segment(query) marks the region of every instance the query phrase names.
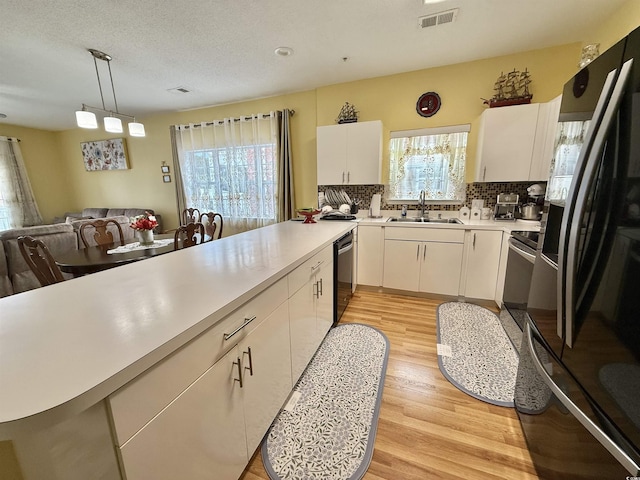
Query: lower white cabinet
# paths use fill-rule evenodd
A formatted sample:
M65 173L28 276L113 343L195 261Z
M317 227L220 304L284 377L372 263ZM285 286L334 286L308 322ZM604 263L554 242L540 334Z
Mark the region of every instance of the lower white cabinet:
M383 287L389 288L454 296L458 295L463 255L463 249L464 231L451 229L413 228L394 227L385 229Z
M258 327L238 345L240 360L239 369L242 373L242 398L244 409L246 436L246 448L247 458L251 458L270 425L292 390L288 303L283 303Z
M466 266L462 294L468 298L493 300L495 297L500 261L502 242L502 231L471 230L466 232Z
M238 380L238 370L234 363L240 355L236 346L184 391L155 418L120 448L123 467L127 480L174 480L180 478L195 480L204 479L237 480L248 461L242 393Z
M359 225L358 230L357 280L359 285L382 286L384 246L384 227L371 225Z
M329 246L301 265L288 276L291 349L291 362L292 382L295 384L311 359L325 335L333 324L333 246Z
M196 338L110 396L109 403L116 444L119 448L121 467L126 480L166 480L179 478L235 480L239 477L292 389L290 326L287 278L283 278L243 305Z

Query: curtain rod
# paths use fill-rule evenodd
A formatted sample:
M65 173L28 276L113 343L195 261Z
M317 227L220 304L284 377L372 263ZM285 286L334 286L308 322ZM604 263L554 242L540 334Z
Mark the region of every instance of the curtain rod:
M206 122L190 125L185 125L177 126L181 129L188 129L191 127L198 127L214 125L221 123L224 120L218 120L210 122ZM240 118L231 118L230 120L233 122L238 122L242 120L242 118L251 118L255 115L250 115ZM269 114L262 114L261 116L263 119L272 116ZM295 110L290 110L290 114L292 117L295 113ZM276 114L281 115L283 111L275 111Z
M0 136L0 140L1 140L9 142L21 142L21 140L19 138L13 137Z

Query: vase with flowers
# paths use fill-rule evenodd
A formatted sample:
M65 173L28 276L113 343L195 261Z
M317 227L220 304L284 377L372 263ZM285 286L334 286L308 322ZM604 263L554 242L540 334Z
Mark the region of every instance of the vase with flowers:
M145 212L145 214L136 216L131 218L130 227L137 231L140 241L138 242L142 245L151 245L154 243L153 230L158 224L158 223L154 215L149 212Z

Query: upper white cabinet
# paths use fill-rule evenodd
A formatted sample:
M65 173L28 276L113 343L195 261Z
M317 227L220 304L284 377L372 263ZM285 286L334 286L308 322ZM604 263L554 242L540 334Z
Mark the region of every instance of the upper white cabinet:
M317 185L368 184L381 184L382 133L382 121L368 121L317 127Z
M550 102L542 104L529 104L488 109L483 112L480 122L476 163L475 182L547 181L549 174L549 167L553 151L553 146L560 103L560 97Z

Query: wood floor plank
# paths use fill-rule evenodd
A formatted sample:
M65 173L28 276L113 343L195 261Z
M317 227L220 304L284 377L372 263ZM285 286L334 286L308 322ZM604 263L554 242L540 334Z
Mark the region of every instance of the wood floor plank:
M340 323L363 323L379 329L389 338L390 352L373 458L363 480L458 480L462 478L474 480L534 480L538 479L530 459L515 410L488 404L463 393L446 380L439 369L436 347L436 308L443 300L431 299L358 289L342 318ZM240 480L269 480L258 451L243 474Z

